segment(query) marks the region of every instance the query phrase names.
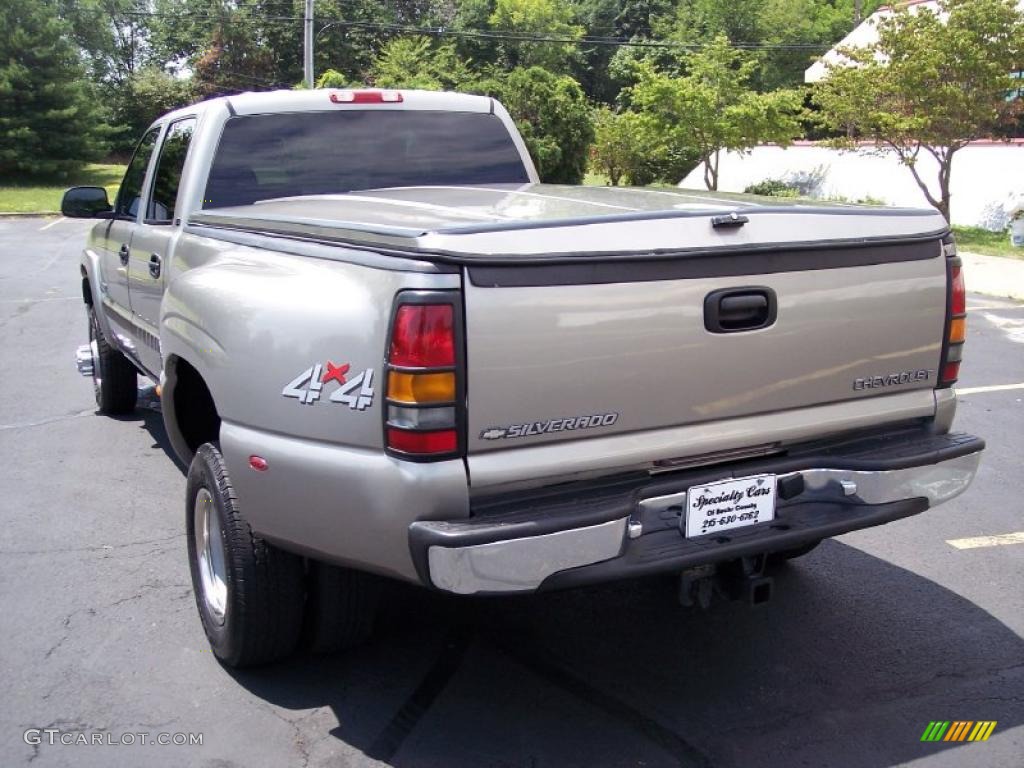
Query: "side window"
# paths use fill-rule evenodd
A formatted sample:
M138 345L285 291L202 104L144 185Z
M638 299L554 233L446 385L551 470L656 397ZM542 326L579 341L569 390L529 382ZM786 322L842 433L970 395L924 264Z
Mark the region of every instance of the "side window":
M138 212L142 194L142 189L147 169L159 135L160 129L154 128L145 134L137 147L120 186L115 206L115 214L119 216L135 218Z
M153 189L146 216L146 220L152 223L170 223L175 218L175 206L182 172L196 124L195 117L174 122L169 128L160 151L154 179Z

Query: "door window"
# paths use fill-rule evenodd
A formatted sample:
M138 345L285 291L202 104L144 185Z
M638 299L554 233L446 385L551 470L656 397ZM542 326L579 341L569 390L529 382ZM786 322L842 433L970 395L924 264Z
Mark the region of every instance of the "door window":
M175 206L183 168L196 124L195 117L174 122L169 128L161 148L154 178L153 189L147 212L146 219L148 223L171 223L175 217Z
M120 186L115 205L115 212L118 217L135 218L138 212L142 194L142 189L147 169L160 132L160 128L154 128L145 134L137 147Z

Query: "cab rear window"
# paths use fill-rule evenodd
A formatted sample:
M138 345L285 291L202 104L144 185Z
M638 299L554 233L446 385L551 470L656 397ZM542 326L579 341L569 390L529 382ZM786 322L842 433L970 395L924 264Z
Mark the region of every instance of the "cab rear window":
M400 110L341 110L333 112L271 114L233 117L226 123L212 167L204 197L203 208L243 205L274 198L345 193L360 190L410 186L527 183L529 178L508 130L496 115L478 113Z

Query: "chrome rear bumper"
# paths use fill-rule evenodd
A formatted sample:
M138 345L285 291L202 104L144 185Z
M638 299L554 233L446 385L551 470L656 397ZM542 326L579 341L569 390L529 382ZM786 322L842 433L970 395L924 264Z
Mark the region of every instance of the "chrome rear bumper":
M417 521L410 529L414 559L420 549L421 574L435 588L460 594L533 592L550 580L568 585L721 561L749 554L783 550L811 541L909 516L956 497L968 488L976 473L984 444L974 437L976 449L944 460L896 469L870 470L817 467L777 473L780 489L796 480L797 493L780 499L775 521L729 531L729 537L683 538L671 511L685 505L686 487L670 493L644 497L635 491L626 494L617 508L620 516L551 531L551 510L538 509L535 518L520 510L508 515L458 522ZM607 518L617 507L602 499L597 514Z

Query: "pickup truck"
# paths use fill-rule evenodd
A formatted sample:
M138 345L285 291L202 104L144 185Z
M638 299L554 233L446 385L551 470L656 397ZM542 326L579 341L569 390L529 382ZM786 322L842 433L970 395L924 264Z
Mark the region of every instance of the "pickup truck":
M921 513L963 492L975 476L984 441L951 431L966 315L962 269L946 221L933 210L823 205L702 192L543 185L506 109L491 98L461 94L374 90L314 90L240 95L206 101L161 117L142 137L112 206L101 188L72 188L61 205L64 216L96 218L80 263L90 342L77 350L78 370L92 379L99 413L118 414L136 407L138 374L156 382L169 442L188 469L185 505L188 553L198 612L215 655L229 667L270 662L300 646L331 650L366 639L388 578L460 595L520 594L667 572L679 572L683 602L706 604L710 589L761 603L772 593L764 562L800 555L825 538Z

